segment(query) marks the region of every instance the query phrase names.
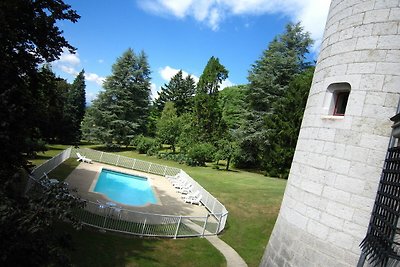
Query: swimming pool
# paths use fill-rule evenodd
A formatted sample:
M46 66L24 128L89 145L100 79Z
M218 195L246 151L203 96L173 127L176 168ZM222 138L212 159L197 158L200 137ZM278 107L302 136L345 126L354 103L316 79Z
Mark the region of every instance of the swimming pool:
M98 179L95 187L93 191L99 193L106 195L107 197L116 202L123 204L137 206L142 206L148 204L156 204L157 201L151 187L149 182L146 178L128 174L110 170L106 169L102 169Z

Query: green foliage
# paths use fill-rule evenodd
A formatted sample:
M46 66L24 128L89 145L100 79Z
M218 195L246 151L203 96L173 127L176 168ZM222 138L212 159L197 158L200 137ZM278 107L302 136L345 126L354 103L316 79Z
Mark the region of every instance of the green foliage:
M246 117L237 134L240 141L238 145L240 152L234 157L235 165L243 167L262 167L270 166L267 161L272 159L268 155L269 147L274 142L272 136L278 132L270 131L271 125L266 123L266 118L272 114L282 113L292 117L292 115L283 110L274 111L276 107L275 102L279 101L283 98L289 97L286 93L292 80L299 74L304 72L310 63L306 61L306 55L308 52L308 47L312 44L312 40L307 32L304 32L300 24L290 24L286 25L286 30L283 34L279 35L269 44L268 49L264 51L260 59L256 61L249 73L249 92L246 98L248 105ZM294 149L293 143L290 143L280 149L281 153L287 149ZM277 170L285 172L286 167L276 167ZM273 173L277 174L285 176L285 173ZM277 158L282 154L276 154ZM285 159L289 157L282 155Z
M181 128L181 124L180 120L177 115L177 112L172 102L167 102L162 113L161 117L157 123L157 137L162 144L166 144L171 145L173 152L175 152L175 147L178 142L180 136Z
M63 111L65 100L69 91L69 84L63 79L56 77L49 64L45 64L38 70L38 77L37 94L35 98L31 100L35 102L34 106L37 110L37 115L36 120L41 138L49 142L56 142L61 139L64 133L63 129L65 126L64 119L65 115Z
M50 107L59 110L61 103L58 99L53 107L48 99L52 95L57 95L57 86L53 82L52 74L46 71L40 73L38 69L39 65L57 59L66 47L72 52L75 50L65 39L56 24L61 20L76 22L80 16L61 0L56 1L52 0L37 1L29 0L1 0L0 5L0 55L0 122L0 237L1 241L0 246L1 251L0 264L4 266L39 266L62 265L68 264L68 260L63 251L69 240L64 237L59 237L54 233L53 224L59 219L70 219L71 210L79 205L76 199L70 198L67 189L56 186L48 188L40 195L27 197L24 193L26 174L22 169L29 169L25 155L31 154L37 143L43 136L48 137L54 134L50 129L46 129L50 123L58 118L59 114L53 114L54 118L44 113L49 112L46 108Z
M230 140L227 138L226 138L219 140L217 143L217 149L215 153L214 157L217 162L220 160L225 160L227 161L226 166L226 170L229 170L230 162L233 157L237 152L237 146L236 142L232 141L232 139Z
M66 97L66 100L64 106L64 119L63 121L64 125L63 129L62 142L68 144L72 144L76 145L80 142L82 135L81 128L81 124L85 114L86 101L85 94L85 87L86 89L84 70L82 70L77 76L70 87Z
M217 93L221 84L224 80L228 78L228 72L222 64L220 64L219 59L212 56L209 60L202 74L199 79L196 92L198 94L202 93L210 95Z
M219 92L219 104L222 110L222 117L225 122L228 129L238 129L245 119L246 107L246 96L248 92L248 85L238 85L224 88L223 90Z
M144 135L138 135L134 140L134 145L135 145L138 152L142 154L144 154L148 153L148 151L156 147L158 148L158 143L155 139L148 137L142 136Z
M122 56L118 58L112 69L113 74L106 78L103 86L105 91L101 92L96 100L94 100L90 112L88 112L88 118L85 118L85 131L90 137L109 145L115 143L121 145L128 145L134 136L145 132L146 128L149 109L150 79L150 71L146 56L143 51L137 55L129 48ZM89 131L89 127L96 128Z
M188 159L187 160L187 164L191 166L205 166L205 163L213 160L214 156L215 147L212 144L208 143L197 143L199 144L195 144L188 150L187 155Z
M306 55L308 52L308 48L313 42L308 32L304 32L300 23L294 24L290 23L286 25L286 31L282 34L276 37L269 43L268 48L263 53L260 59L256 61L249 73L250 88L250 92L248 96L248 101L252 110L263 112L268 112L272 106L274 101L283 95L288 85L295 75L303 71L310 63L306 62Z
M288 177L289 172L295 149L300 128L305 107L314 71L313 67L307 70L303 73L296 76L289 85L285 95L274 103L273 108L274 112L265 117L265 126L268 130L265 137L268 141L265 147L263 160L265 170L267 170L267 174L273 176L280 176L284 178Z
M162 87L158 98L154 101L155 105L159 113L161 113L165 106L166 102L173 102L178 116L184 113L191 111L193 102L193 96L195 92L195 82L193 78L189 75L185 78L183 78L182 70L181 70L172 77L168 84L166 84Z
M208 62L200 78L197 86L196 95L194 99L194 124L199 140L207 140L213 142L217 140L221 136L225 130L225 125L222 119L222 112L219 103L219 97L218 90L220 85L228 76L228 72L223 65L220 64L218 58L211 57Z

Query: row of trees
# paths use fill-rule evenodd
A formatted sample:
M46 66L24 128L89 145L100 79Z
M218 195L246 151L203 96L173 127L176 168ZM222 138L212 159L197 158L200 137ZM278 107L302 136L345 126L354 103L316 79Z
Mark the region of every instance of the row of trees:
M81 128L81 123L85 114L86 105L85 88L86 88L85 81L84 70L81 71L70 85L66 80L56 76L49 65L44 65L39 69L38 74L39 79L38 86L38 93L34 100L37 104L35 105L40 111L36 117L38 133L42 140L47 143L79 144L82 137Z
M112 74L105 80L104 89L88 111L83 124L85 138L102 142L108 146L147 144L141 147L141 151L157 152L162 144L170 146L174 155L179 147L177 158L191 164L202 165L211 160L227 160L227 170L232 159L237 167L260 169L273 176L287 177L294 151L305 105L313 74L313 64L305 59L312 41L308 33L304 32L300 24L288 24L284 33L274 38L262 55L252 66L249 72L249 84L227 88L220 91L221 84L228 76L228 70L220 63L218 58L210 57L197 84L190 75L183 77L183 72L179 71L170 81L162 87L158 98L150 104L150 73L146 55L142 52L137 55L129 48L113 65ZM155 137L156 141L147 138L137 141L136 137L141 135Z
M48 185L43 187L41 194L26 194L25 187L28 180L27 173L32 169L27 158L41 147L41 140L74 143L79 141L80 121L84 115L85 98L83 72L79 74L72 85L56 77L49 67L44 65L57 59L65 48L74 53L75 49L68 43L56 25L57 21L67 21L76 22L80 16L61 0L1 0L0 5L0 134L0 245L1 254L0 266L46 266L50 265L63 266L68 264L68 257L64 250L69 244L66 234L54 230L55 223L61 220L68 220L76 223L75 227L80 227L74 218L72 210L83 205L81 201L68 193L68 189L61 183L52 186L44 181L39 182Z

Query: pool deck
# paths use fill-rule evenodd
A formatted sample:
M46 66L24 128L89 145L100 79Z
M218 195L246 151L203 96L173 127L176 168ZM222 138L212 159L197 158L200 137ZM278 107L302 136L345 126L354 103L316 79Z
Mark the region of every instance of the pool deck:
M69 184L69 188L78 190L75 194L77 194L82 198L94 202L98 200L102 202L113 202L122 208L127 210L150 213L168 215L195 216L207 216L208 212L205 207L186 203L182 200L182 194L176 192L176 190L172 185L165 177L133 170L95 162L91 164L85 163L80 163L70 174L65 181ZM153 188L153 191L158 202L157 204L148 204L144 206L131 206L116 202L102 194L92 192L102 168L118 171L125 173L146 177L149 181Z

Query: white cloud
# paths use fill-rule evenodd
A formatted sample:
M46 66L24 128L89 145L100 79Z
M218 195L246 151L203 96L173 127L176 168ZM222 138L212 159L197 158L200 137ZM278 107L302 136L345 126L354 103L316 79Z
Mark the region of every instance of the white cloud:
M57 67L64 72L68 74L74 75L74 76L78 75L79 72L73 67L64 65L56 65L56 67Z
M282 14L290 17L292 21L296 22L301 21L306 31L310 32L312 36L316 41L318 47L322 36L331 0L153 0L143 1L137 0L138 4L146 11L159 15L171 15L179 18L192 17L199 21L204 23L215 31L219 29L221 23L225 17L232 16L274 14Z
M92 81L96 83L101 86L102 86L105 79L105 77L102 77L94 73L85 73L85 79L89 81Z
M67 64L69 65L76 66L80 64L80 60L79 55L77 52L74 54L70 53L68 49L67 48L63 48L63 51L58 61L63 64Z
M93 100L97 98L97 93L93 93L93 92L86 91L86 100L87 104L93 103L92 102Z
M160 69L159 72L162 78L163 79L167 82L169 82L173 76L177 74L180 70L181 69L176 69L169 66L165 66L165 67ZM186 78L189 74L188 72L182 70L182 74L183 78ZM194 79L195 83L197 83L199 79L198 77L192 74L190 74L192 78Z
M158 93L160 89L159 87L158 89L156 84L151 82L151 99L153 99L153 100L159 97L159 93Z
M236 84L232 83L229 79L224 80L222 83L221 83L219 91L220 90L221 90L227 87L233 86Z
M176 69L169 66L167 66L159 70L159 73L163 79L167 82L169 82L172 77L177 73L179 72L179 69ZM223 81L220 86L220 90L224 89L226 87L232 86L236 84L232 83L229 79L227 79ZM196 84L198 83L199 79L197 76L190 74L191 76L194 80ZM187 77L189 74L185 71L182 70L183 78Z
M67 74L74 76L74 77L78 75L79 73L78 69L80 69L81 65L81 61L78 52L74 54L70 53L68 49L64 48L60 58L52 63L52 66L58 69ZM93 73L87 72L89 73L85 73L85 79L88 81L93 82L100 86L102 86L105 79L106 78L102 77L95 73ZM101 63L104 61L101 59L97 62Z

